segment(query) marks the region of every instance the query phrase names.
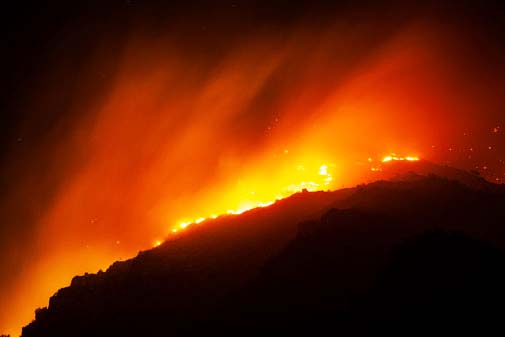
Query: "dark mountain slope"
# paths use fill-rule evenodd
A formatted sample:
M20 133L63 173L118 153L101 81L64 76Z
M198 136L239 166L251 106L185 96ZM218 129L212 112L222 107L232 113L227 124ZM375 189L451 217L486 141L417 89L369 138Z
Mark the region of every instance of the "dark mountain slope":
M439 313L439 305L454 312L481 313L482 308L495 302L492 298L479 296L482 287L487 286L487 294L500 294L503 265L505 193L501 187L493 185L476 188L443 178L412 175L400 181L380 182L335 192L300 193L266 208L254 210L238 216L222 217L191 229L180 237L125 262L117 262L104 273L74 278L70 287L62 289L50 300L49 308L38 311L36 320L23 330L23 336L165 336L293 334L300 331L367 334L376 329L390 330L401 325L393 317L397 316L428 329L436 322L430 313ZM450 307L454 294L467 294L473 301L453 301L457 308Z
M347 247L323 246L323 242L331 241L332 236L324 229L312 233L309 240L306 235L299 236L285 251L270 262L259 277L248 289L239 307L244 309L233 317L233 330L225 330L227 335L239 334L247 327L246 335L256 336L267 330L278 335L296 335L300 333L307 335L438 335L443 332L452 335L471 332L477 335L501 335L504 331L501 307L505 301L504 272L505 252L483 241L472 239L460 233L437 230L423 232L408 239L393 244L384 240L348 243ZM360 217L359 213L342 215ZM228 327L229 320L220 326Z
M185 329L187 324L198 320L200 315L205 318L210 310L233 290L243 286L246 282L254 277L268 258L277 253L296 235L298 222L305 219L317 218L328 209L330 204L348 197L354 190L341 190L333 192L300 193L266 208L256 209L238 216L224 216L189 229L179 237L166 242L159 247L141 253L135 258L127 261L114 263L105 273L91 274L74 278L70 287L61 289L50 300L48 310L44 309L38 311L34 322L23 330L23 335L69 336L75 333L79 336L100 335L110 329L119 335L134 333L144 335L166 335L165 324L170 321L170 334L176 334Z
M505 255L503 250L480 240L476 240L462 234L438 230L424 233L406 241L395 247L390 260L382 271L374 289L368 299L366 320L373 323L373 330L386 329L391 332L410 331L426 335L445 332L447 334L502 335L505 331L503 324L503 303L505 303Z

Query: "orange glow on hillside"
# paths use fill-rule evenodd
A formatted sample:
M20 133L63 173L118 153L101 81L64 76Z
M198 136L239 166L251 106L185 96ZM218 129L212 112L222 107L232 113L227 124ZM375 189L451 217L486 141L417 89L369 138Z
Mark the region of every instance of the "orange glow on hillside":
M278 200L288 197L293 194L305 190L310 192L328 190L333 179L330 170L335 168L335 164L323 164L317 167L317 175L315 170L307 170L305 165L298 165L296 171L304 173L301 175L310 181L301 181L296 184L288 184L277 193L269 189L271 184L267 181L263 182L263 188L259 188L259 184L254 185L255 190L250 192L249 195L255 196L257 190L263 191L262 195L269 196L276 196L268 201L260 201L253 198L239 200L240 207L236 209L228 209L224 212L224 208L215 211L213 214L206 217L198 217L194 219L186 219L169 228L168 234L178 234L191 226L196 225L211 219L215 219L223 215L238 215L253 209L267 207L273 204ZM383 156L380 162L385 163L393 161L407 161L411 162L420 160L418 156L402 156L392 153L391 155ZM373 167L369 168L373 171L381 171L381 167ZM366 159L370 163L375 162L371 156ZM161 241L156 241L155 247L160 245ZM231 199L229 203L235 203Z
M383 40L368 37L375 27L358 26L351 31L346 27L295 27L285 34L254 34L243 36L232 44L219 44L224 50L207 55L174 44L178 39L133 35L127 42L120 57L109 60L114 66L99 97L90 97L79 91L60 96L61 84L48 81L44 86L51 95L65 97L65 106L76 111L64 126L69 130L63 139L55 135L41 157L50 169L39 184L34 173L13 188L19 197L14 204L33 213L33 234L25 239L26 259L6 288L0 311L0 332L14 335L33 318L35 308L47 305L49 297L58 289L68 285L74 275L106 268L115 261L130 258L140 250L161 245L164 239L221 216L241 214L256 207L267 207L279 200L301 191L333 190L355 186L392 161L417 161L420 157L428 159L432 144L448 144L473 111L486 111L486 92L479 92L481 87L451 80L455 57L449 57L451 36L440 31L446 29L421 23L388 32ZM19 253L19 244L15 241L12 256ZM44 203L36 198L46 191ZM90 65L90 73L101 73Z
M391 162L400 161L413 162L418 161L421 159L417 156L412 155L402 156L398 155L395 153L391 153L391 154L383 156L377 163L378 164L374 164L376 162L370 157L368 158L368 162L372 164L373 164L369 169L373 172L378 172L382 171L382 164L386 164Z
M382 162L384 163L392 161L418 161L419 159L419 157L415 156L397 156L396 154L393 154L383 157Z
M217 203L209 204L212 208L209 215L204 217L186 218L180 221L175 225L171 226L166 234L178 234L189 227L203 222L209 219L214 219L224 215L238 215L253 209L267 207L273 204L278 200L288 197L293 194L304 190L311 191L317 191L328 190L333 179L331 171L335 169L335 164L323 164L319 165L297 165L292 174L282 174L283 179L277 184L280 187L278 191L271 188L274 186L271 181L256 181L250 185L250 189L248 193L247 185L243 183L243 188L236 192L237 196L230 195L229 199L225 199L222 206L219 208ZM229 209L228 205L239 205L234 209ZM290 183L289 179L298 180L297 183ZM158 240L154 246L159 246Z

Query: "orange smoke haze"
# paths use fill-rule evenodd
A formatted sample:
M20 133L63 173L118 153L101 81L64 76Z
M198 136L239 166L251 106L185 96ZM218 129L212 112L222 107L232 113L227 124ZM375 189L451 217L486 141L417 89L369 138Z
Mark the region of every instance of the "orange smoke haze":
M438 161L432 147L456 142L462 131L474 122L474 110L496 107L495 94L475 85L474 79L462 77L468 61L454 58L467 47L456 35L442 26L426 22L416 22L391 33L379 42L366 38L371 28L339 26L328 28L294 29L288 35L268 36L261 33L246 37L225 52L211 57L188 55L172 40L135 34L129 40L101 97L78 104L70 122L64 124L69 136L50 143L45 154L55 174L61 177L55 192L39 211L33 233L27 239L28 258L4 293L0 313L0 328L14 335L31 319L35 308L47 305L49 296L59 288L69 284L72 276L105 268L116 260L132 257L139 250L158 245L176 229L222 214L237 213L255 206L265 206L300 189L317 190L336 189L362 182L363 173L392 153ZM16 181L30 208L34 197L30 181ZM48 90L58 90L58 83L48 83Z

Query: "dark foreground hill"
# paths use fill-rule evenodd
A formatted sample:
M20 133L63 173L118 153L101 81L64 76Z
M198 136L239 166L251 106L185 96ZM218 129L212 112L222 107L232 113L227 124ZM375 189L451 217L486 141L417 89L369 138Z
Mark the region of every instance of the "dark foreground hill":
M279 336L300 334L313 335L375 335L381 332L399 335L470 332L498 334L504 330L502 323L505 300L505 190L501 186L485 183L473 184L479 179L456 170L465 179L410 173L392 181L382 181L334 192L300 193L266 208L254 210L238 216L222 217L192 228L182 235L125 262L116 262L107 271L73 278L71 286L59 290L51 299L48 308L37 309L35 321L23 329L23 337L42 336Z

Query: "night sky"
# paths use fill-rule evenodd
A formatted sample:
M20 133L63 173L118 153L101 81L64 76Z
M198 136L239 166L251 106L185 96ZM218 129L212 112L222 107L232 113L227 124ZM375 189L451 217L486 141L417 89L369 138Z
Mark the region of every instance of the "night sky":
M0 332L15 334L32 319L35 307L45 305L49 295L68 283L73 275L105 268L117 259L125 259L165 237L173 222L266 202L296 190L302 181L317 179L323 164L332 183L321 187L333 189L360 183L359 167L393 152L473 171L495 183L505 182L505 5L500 1L384 1L336 1L332 3L312 1L174 1L167 3L130 0L118 1L50 2L19 6L2 3L2 66L0 137Z

